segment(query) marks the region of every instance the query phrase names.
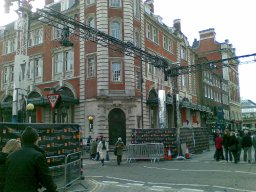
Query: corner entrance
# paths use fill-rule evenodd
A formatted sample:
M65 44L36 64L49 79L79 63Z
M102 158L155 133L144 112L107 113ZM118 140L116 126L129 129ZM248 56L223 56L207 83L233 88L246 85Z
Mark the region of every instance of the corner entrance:
M108 117L109 129L109 144L111 145L115 145L116 141L117 141L118 137L121 137L124 143L126 143L126 119L125 114L121 109L117 108L110 110Z

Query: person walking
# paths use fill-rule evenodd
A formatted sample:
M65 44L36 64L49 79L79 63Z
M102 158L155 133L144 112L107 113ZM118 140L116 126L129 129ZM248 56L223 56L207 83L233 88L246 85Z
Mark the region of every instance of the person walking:
M20 149L21 147L20 141L16 139L10 139L5 145L0 153L0 192L3 192L4 188L5 179L6 169L5 163L7 159L7 156L11 153L15 151Z
M222 138L220 133L219 133L216 138L215 141L216 155L215 159L217 160L215 161L219 161L221 158L222 148L223 138Z
M252 137L252 143L254 150L254 163L256 163L256 134L255 131Z
M244 151L244 161L246 162L248 159L248 163L251 163L251 154L252 140L250 134L248 130L245 130L244 133L244 135L242 139L242 147Z
M109 147L108 144L102 136L100 139L100 141L97 147L97 151L99 154L100 159L102 164L102 166L104 166L104 162L106 155L107 151L109 151Z
M47 192L57 192L57 188L50 173L45 154L43 150L38 147L39 136L36 130L30 127L26 127L21 136L21 140L22 148L12 153L7 157L6 164L6 178L5 183L4 192L15 192L13 191L22 192L34 192L38 191L38 189L42 187L46 188Z
M234 132L231 132L230 134L229 145L229 149L231 152L233 156L234 162L235 163L239 162L238 161L238 141L236 137Z
M96 140L92 140L92 142L90 146L90 158L94 160L95 160L97 152L97 144Z
M115 148L116 152L117 160L117 165L120 165L121 164L123 152L124 144L121 137L119 137L117 142L116 142L115 146L116 150Z
M237 156L237 161L239 162L241 158L242 144L242 138L240 133L237 133L236 137L238 142L238 147L237 145L238 149Z
M230 150L229 149L229 145L230 133L229 129L225 129L224 131L223 140L223 145L225 154L225 158L226 162L231 161L232 163L232 154Z

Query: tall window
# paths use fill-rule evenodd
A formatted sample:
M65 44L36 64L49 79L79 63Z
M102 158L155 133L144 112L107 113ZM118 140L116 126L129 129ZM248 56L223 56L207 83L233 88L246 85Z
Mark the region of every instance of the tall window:
M86 0L86 5L88 6L96 2L94 1L96 0Z
M39 28L39 29L32 30L30 33L29 44L31 46L33 46L43 43L43 28Z
M141 45L140 32L137 30L135 30L134 35L134 45L138 47L141 47Z
M95 21L94 17L89 17L86 22L86 25L91 26L89 27L95 28Z
M163 48L169 52L173 53L173 41L165 35L163 37Z
M186 60L187 56L186 52L186 48L183 46L181 46L181 59L182 59Z
M67 50L69 51L65 51L64 54L64 59L65 71L71 71L73 68L74 62L73 55L73 51L71 50Z
M16 43L15 42L16 38L14 37L11 39L5 40L3 47L4 45L4 54L7 54L12 53L16 51Z
M54 56L54 70L55 74L62 73L63 71L63 57L62 53L56 53Z
M134 17L139 18L140 18L140 0L134 0Z
M61 34L63 26L59 24L58 23L58 27L53 27L53 32L52 36L53 38L51 39L60 39L61 38Z
M89 58L88 56L87 63L87 77L90 78L95 76L95 57L94 56L90 56Z
M121 0L110 0L110 7L115 7L116 8L121 7Z
M135 73L136 77L136 89L140 90L141 88L141 72L138 70L135 71L136 75Z
M9 72L8 67L4 67L4 76L3 81L4 83L8 83L9 76Z
M112 36L118 39L121 39L121 24L117 21L113 21L111 24L111 36Z
M112 82L121 82L121 62L120 62L114 61L116 62L112 62L111 69L112 75L111 73L112 78Z
M13 82L14 80L14 66L12 66L14 65L10 66L10 81Z
M157 28L156 28L152 25L148 23L145 25L147 26L146 31L146 37L152 41L156 43L159 43L159 38L158 40L159 33Z
M21 65L20 63L20 71L19 80L21 81L25 79L26 71L25 72L26 67L26 63L22 63Z

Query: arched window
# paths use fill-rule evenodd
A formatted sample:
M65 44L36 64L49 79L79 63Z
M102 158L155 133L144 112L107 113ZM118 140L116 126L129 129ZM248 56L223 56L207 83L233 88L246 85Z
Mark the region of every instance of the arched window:
M111 24L111 36L112 36L118 39L121 39L121 24L117 21L113 21Z

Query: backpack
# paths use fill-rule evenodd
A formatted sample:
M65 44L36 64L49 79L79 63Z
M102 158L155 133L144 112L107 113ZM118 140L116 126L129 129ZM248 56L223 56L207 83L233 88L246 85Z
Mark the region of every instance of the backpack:
M102 149L105 150L106 150L106 146L105 141L102 141Z

